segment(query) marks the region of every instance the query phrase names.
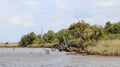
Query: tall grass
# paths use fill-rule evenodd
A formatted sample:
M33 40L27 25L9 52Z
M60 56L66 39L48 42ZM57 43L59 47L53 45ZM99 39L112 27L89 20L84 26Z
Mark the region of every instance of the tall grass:
M92 54L101 55L105 55L116 56L120 56L120 40L101 40L103 41L99 41L96 46L89 46L88 49L88 54Z
M26 47L34 48L38 48L41 47L50 48L55 46L55 44L53 43L48 43L44 44L31 44ZM9 47L7 48L12 47L20 47L18 43L10 43L6 44L4 43L0 43L0 47L2 48L3 47Z
M17 43L11 43L7 44L0 44L0 47L18 47L20 45Z

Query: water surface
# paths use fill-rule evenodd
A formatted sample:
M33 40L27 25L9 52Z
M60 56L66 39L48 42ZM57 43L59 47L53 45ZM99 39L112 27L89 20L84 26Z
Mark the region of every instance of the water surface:
M52 50L48 48L14 48L16 49L12 48L0 48L0 67L120 67L120 57L100 56L94 56L88 55L84 56L80 55L71 55L70 53L64 52L60 52L57 50L52 49Z

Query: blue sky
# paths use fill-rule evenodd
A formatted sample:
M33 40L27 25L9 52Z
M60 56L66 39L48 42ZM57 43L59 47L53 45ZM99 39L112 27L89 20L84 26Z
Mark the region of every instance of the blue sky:
M52 30L57 31L63 28L66 28L71 24L77 21L76 17L77 18L80 20L84 19L87 22L91 24L104 25L106 21L111 20L109 21L116 22L120 21L120 3L119 5L120 0L0 0L0 42L5 42L7 41L12 42L16 42L20 40L21 36L28 33L33 31L34 32L37 34L41 33L41 28L43 28L43 31L44 33L48 31L48 30Z

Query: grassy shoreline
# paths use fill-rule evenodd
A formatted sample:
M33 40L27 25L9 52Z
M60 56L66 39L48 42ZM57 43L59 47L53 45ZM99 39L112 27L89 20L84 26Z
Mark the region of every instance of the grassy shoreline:
M120 56L120 40L103 40L99 41L96 45L97 46L91 46L87 47L87 51L83 51L81 48L71 47L65 46L59 47L55 47L54 44L44 44L40 45L36 44L32 44L32 46L22 47L19 46L18 43L10 44L5 45L7 44L0 44L0 48L56 48L61 51L74 52L81 54L84 53L90 55L95 55L110 56Z
M83 51L82 49L73 47L67 47L57 48L60 50L71 52L81 53L79 54L83 53L81 54L94 55L108 56L120 56L120 40L102 40L98 42L95 46L91 46L87 47L87 49Z
M94 55L98 55L111 56L120 56L120 40L101 40L103 41L99 41L96 46L93 46L91 47L92 46L88 47L88 53Z

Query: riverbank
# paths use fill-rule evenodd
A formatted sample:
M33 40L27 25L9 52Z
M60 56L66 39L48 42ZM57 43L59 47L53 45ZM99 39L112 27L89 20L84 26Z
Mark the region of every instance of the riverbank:
M98 55L111 56L120 56L120 40L101 40L103 41L99 41L96 46L89 46L88 49L88 54L93 55Z
M61 51L74 52L81 54L94 55L108 56L120 56L120 40L103 40L99 41L95 46L89 46L84 50L83 50L80 48L75 47L61 46L57 48Z
M84 50L81 50L83 49L76 47L64 46L58 45L60 46L56 46L53 44L47 43L49 44L33 44L26 47L29 48L56 48L61 51L74 52L79 53L77 54L82 54L95 55L110 56L120 56L120 40L103 40L99 41L96 45L97 46L90 46L86 48L88 49ZM27 48L25 47L21 47L17 44L19 43L13 43L15 44L11 43L8 43L10 44L5 45L7 44L0 44L0 48Z
M54 48L54 44L50 43L46 43L48 44L31 44L26 47L28 48ZM17 43L7 43L9 44L2 43L1 45L0 43L0 48L27 48L25 47L18 46L20 45Z

